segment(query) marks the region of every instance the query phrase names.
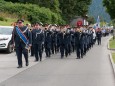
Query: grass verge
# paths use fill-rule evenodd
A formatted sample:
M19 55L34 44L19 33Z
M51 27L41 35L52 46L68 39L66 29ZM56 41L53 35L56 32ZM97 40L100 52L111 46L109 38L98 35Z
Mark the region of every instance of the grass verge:
M111 49L115 49L115 38L114 41L112 37L109 41L109 48Z
M6 18L7 21L0 21L0 26L11 26L12 23L17 21L17 19L15 18ZM26 24L30 22L26 21L23 23Z
M112 58L115 65L115 53L112 53Z

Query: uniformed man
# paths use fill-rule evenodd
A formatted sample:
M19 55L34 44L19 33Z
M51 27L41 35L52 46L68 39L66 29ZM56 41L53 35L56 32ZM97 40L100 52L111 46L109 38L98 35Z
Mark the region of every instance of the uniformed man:
M31 45L31 33L30 33L28 28L25 26L24 26L23 22L25 21L21 19L19 20L17 20L17 26L15 26L13 31L12 38L12 43L13 45L15 41L15 43L16 53L18 61L18 67L16 68L22 68L22 54L23 52L25 58L26 64L27 67L29 65L28 56L28 49Z
M71 55L71 50L72 52L71 48L72 46L71 42L72 38L71 34L70 30L71 32L71 28L67 28L66 33L68 36L68 40L67 38L68 42L68 54Z
M72 52L74 52L75 48L75 39L74 34L75 32L73 28L72 27L70 32L71 36L71 46L72 50L71 48Z
M74 35L75 37L75 45L77 57L76 59L80 59L81 58L80 53L81 52L80 45L81 47L80 42L80 36L81 38L80 28L79 27L75 27L76 31Z
M66 57L68 56L68 40L69 36L66 32L66 28L63 28L62 26L61 31L61 33L60 31L58 38L59 36L59 44L60 46L61 58L65 57L64 56L64 52Z
M43 32L40 26L40 23L38 22L36 23L35 24L35 29L32 36L34 48L35 56L35 61L40 61L38 60L42 61L42 46L44 35L43 37Z
M33 24L31 25L31 29L30 32L31 32L31 34L33 36L36 30L35 30L35 25ZM34 56L35 52L34 52L34 44L33 44L33 39L32 39L32 46L31 46L31 56ZM32 37L32 38L34 38Z
M96 33L96 34L98 45L101 45L101 41L102 33L100 28L99 27Z
M52 54L57 53L57 49L56 51L57 47L57 33L55 25L52 25L50 32L51 31L52 32L51 37L51 48Z
M50 26L49 24L46 28L45 26L44 37L45 35L44 39L45 37L44 41L44 45L45 49L46 57L50 57L51 55L51 36L52 32L50 30Z

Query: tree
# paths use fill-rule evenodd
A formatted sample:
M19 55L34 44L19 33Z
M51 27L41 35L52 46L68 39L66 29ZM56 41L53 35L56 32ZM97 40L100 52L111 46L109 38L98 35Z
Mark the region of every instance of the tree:
M89 5L90 5L92 0L65 0L67 1L63 0L59 0L60 4L61 13L64 19L67 21L71 20L73 17L78 16L85 16L87 14Z
M95 21L94 17L90 16L92 17L88 17L88 19L87 19L89 23L90 24L94 24L95 22Z
M38 5L41 7L45 7L48 8L55 13L60 14L62 15L60 16L62 16L64 20L68 21L68 24L70 20L76 16L85 16L87 14L89 6L92 0L5 0L8 1L16 2L25 3L30 3Z
M4 0L6 1L10 1L14 3L16 2L25 3L29 3L39 5L40 7L44 7L48 8L54 12L59 13L60 12L59 5L59 1L57 0Z
M114 15L115 11L115 0L103 0L103 4L106 8L106 11L110 14L111 18L111 19L115 19L115 13Z

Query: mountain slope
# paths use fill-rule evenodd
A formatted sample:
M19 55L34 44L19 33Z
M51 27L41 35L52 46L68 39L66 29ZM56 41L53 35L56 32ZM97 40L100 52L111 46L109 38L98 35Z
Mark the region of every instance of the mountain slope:
M110 22L110 17L108 13L106 12L104 6L103 8L103 4L102 1L104 0L92 0L92 4L89 6L89 10L88 15L93 16L95 19L96 20L99 15L101 19L107 21L105 22Z

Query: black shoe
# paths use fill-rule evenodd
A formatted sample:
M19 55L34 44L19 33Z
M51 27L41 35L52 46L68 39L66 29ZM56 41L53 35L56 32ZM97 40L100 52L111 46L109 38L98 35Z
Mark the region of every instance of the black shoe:
M38 60L33 61L36 62L38 62Z
M42 61L42 59L39 60Z
M52 55L47 56L50 58L51 56Z
M18 68L22 68L21 64L20 66L16 67Z
M78 56L76 59L80 59Z
M83 58L83 55L80 57Z
M63 57L65 56L61 56L61 59L65 58Z
M33 54L29 56L35 56Z
M26 63L26 66L30 65L28 64L30 63Z
M65 55L67 59L68 56L69 55Z

